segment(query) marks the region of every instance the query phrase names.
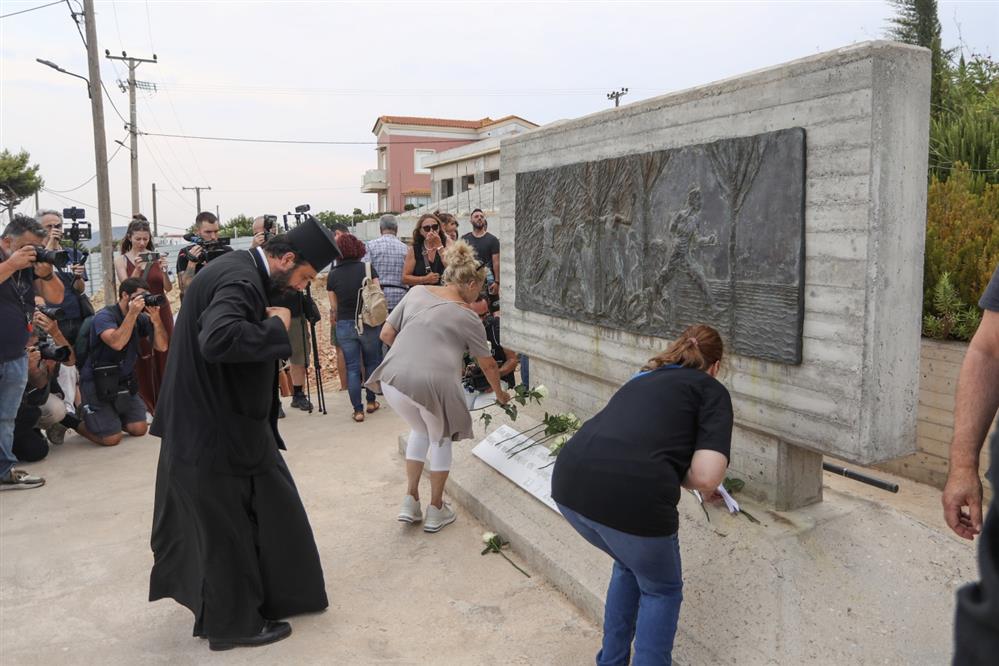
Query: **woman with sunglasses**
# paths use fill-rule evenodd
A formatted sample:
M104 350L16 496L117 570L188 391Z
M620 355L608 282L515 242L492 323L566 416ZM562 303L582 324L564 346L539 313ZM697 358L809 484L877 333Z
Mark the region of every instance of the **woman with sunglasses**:
M409 248L403 267L403 284L410 287L420 285L440 285L442 276L447 264L444 258L444 250L451 242L443 228L440 219L432 213L421 215L413 232L413 245Z

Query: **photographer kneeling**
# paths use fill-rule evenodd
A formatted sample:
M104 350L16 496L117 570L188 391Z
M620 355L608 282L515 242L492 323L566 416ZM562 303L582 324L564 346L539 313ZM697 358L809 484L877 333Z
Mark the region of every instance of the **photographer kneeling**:
M93 442L106 446L116 446L122 439L122 430L133 436L145 436L147 429L145 404L138 395L138 382L134 371L139 352L140 337L152 338L154 350L162 352L168 348L167 334L159 315L159 306L164 296L148 294L148 285L140 278L130 278L120 283L118 304L103 309L95 315L90 332L90 346L88 356L81 370L82 414L86 432L80 432Z
M75 369L75 358L72 348L55 320L45 314L46 308L40 307L33 319L33 330L28 345L28 381L16 416L13 440L13 451L18 460L24 462L35 462L47 457L49 446L40 430L57 430L64 433L66 428L80 429L79 420L67 410L64 394L59 382L60 372L67 368Z
M491 350L492 357L496 361L500 378L509 390L517 384L514 374L518 364L518 354L510 349L500 346L500 333L499 312L495 313L491 310L489 300L484 294L480 294L478 299L469 306L479 317L483 324ZM466 388L482 393L490 393L491 389L484 374L477 364L471 363L466 366L465 379Z

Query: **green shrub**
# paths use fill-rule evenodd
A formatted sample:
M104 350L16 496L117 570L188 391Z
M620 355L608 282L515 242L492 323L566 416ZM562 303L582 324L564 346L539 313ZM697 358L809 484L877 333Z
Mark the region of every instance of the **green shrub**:
M932 304L932 312L924 314L923 323L923 334L928 337L942 339L970 340L976 331L981 319L981 313L977 307L966 305L959 296L954 286L951 282L949 274L945 272L941 276L933 291Z
M928 190L927 207L927 226L924 271L924 314L932 314L936 289L945 273L962 304L968 306L976 305L999 261L999 185L988 183L978 174L972 174L960 163L945 182L932 177Z

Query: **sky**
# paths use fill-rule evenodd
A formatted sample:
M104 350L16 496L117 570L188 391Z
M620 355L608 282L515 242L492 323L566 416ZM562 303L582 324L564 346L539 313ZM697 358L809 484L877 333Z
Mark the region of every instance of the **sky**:
M375 142L371 129L379 115L410 115L468 119L515 114L540 124L587 115L610 107L606 92L628 86L627 104L883 36L893 9L887 1L815 0L788 1L606 2L239 2L118 0L95 3L99 49L159 60L139 67L137 77L158 89L138 92L137 110L140 132L268 139ZM142 136L139 145L141 210L151 219L151 184L156 182L160 233L188 228L196 215L194 193L182 187L211 186L202 193L202 208L218 208L224 221L238 214L284 213L305 202L316 210L373 210L376 195L360 193L363 171L376 167L374 145L299 145L244 143ZM83 206L96 227L96 180L82 185L95 174L92 121L85 83L34 62L37 57L86 76L86 51L65 3L0 19L0 146L12 150L27 149L47 183L38 197L41 207ZM939 1L944 46L999 56L999 1ZM104 97L113 225L126 225L131 209L129 157L114 141L127 139L123 121ZM115 82L128 76L123 63L101 59L102 78L117 109L128 118L128 97ZM47 0L0 0L0 15L44 5ZM33 200L18 209L33 213Z

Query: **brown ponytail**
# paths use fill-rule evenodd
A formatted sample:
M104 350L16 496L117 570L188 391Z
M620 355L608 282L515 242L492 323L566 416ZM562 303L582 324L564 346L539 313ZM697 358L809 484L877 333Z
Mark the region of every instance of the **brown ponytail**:
M717 362L721 360L723 353L723 344L720 334L712 326L697 324L688 327L680 335L664 352L650 359L640 370L645 371L650 371L666 365L680 365L684 367L694 368L706 371Z

